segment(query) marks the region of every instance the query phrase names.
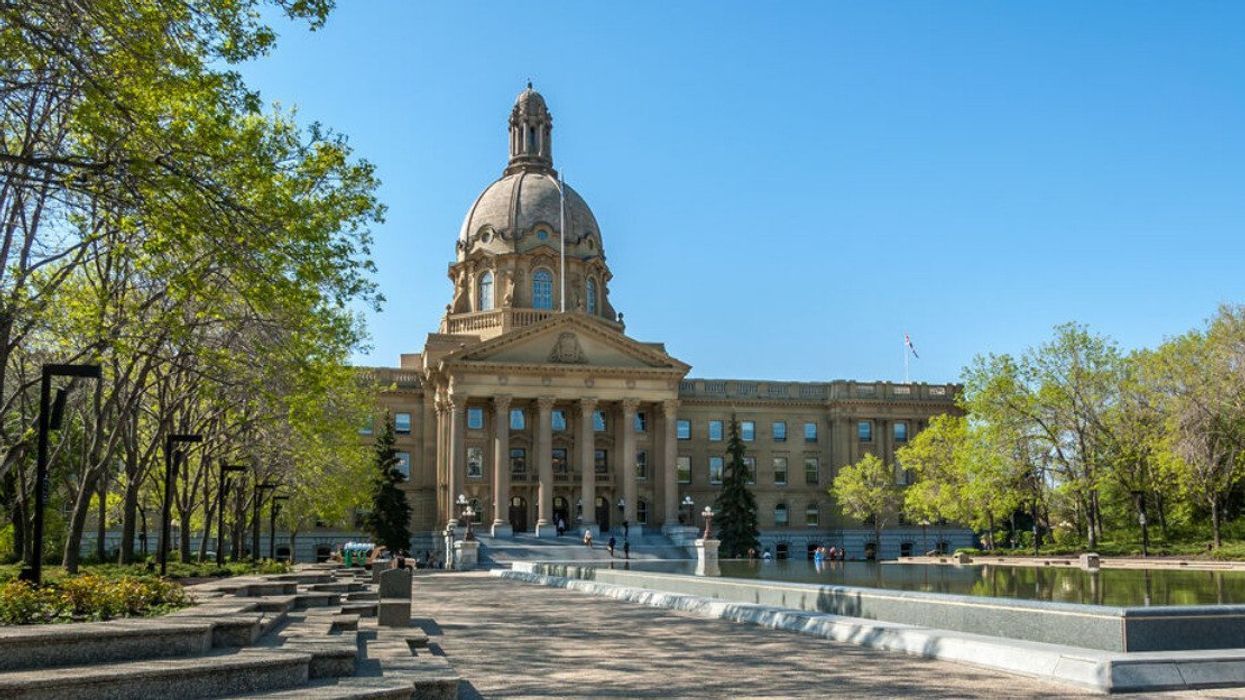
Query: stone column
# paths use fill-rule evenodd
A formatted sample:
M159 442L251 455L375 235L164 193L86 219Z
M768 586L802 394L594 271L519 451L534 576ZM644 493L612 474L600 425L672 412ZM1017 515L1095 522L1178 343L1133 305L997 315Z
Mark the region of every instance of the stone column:
M494 416L493 422L494 471L493 476L494 519L492 526L492 536L497 537L511 537L514 533L508 519L510 494L509 437L509 414L511 397L506 394L493 397Z
M577 443L582 474L581 484L582 518L580 524L579 535L584 530L591 530L595 536L599 533L595 520L595 499L596 495L595 478L595 435L592 417L598 403L595 398L585 398L578 401L579 413L579 432Z
M453 510L447 497L449 486L446 451L447 447L446 433L447 421L447 403L439 392L434 401L436 426L435 433L435 442L436 502L439 515L444 515L447 521L453 519Z
M636 455L636 443L634 423L638 406L640 402L636 399L624 399L621 403L621 449L622 453L620 462L622 473L624 507L623 518L629 525L630 532L638 536L642 534L642 530L636 519L636 507L637 491L635 461Z
M538 537L555 535L555 530L552 520L553 477L552 468L552 437L551 414L555 399L551 397L539 397L537 401L537 436L536 455L538 470L538 513L535 531Z
M464 491L466 467L465 422L466 396L459 394L449 395L449 412L450 416L449 427L449 448L447 452L449 456L449 498L451 506L450 524L454 527L458 527L456 499Z
M663 532L678 527L678 510L679 506L677 472L678 439L677 434L677 409L679 404L678 400L667 400L662 403L662 454L658 467L663 488Z

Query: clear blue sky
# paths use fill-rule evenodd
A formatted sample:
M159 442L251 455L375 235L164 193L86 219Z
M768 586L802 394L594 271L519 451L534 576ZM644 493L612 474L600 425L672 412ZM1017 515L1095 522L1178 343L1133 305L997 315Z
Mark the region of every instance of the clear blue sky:
M910 366L914 381L953 381L975 353L1018 351L1047 339L1054 324L1075 319L1129 347L1148 346L1200 324L1222 302L1245 302L1245 2L1058 3L942 2L851 3L635 2L414 3L345 1L320 32L278 23L281 38L273 54L243 70L262 95L349 135L357 154L377 164L389 213L374 246L386 309L367 318L374 348L356 362L396 366L399 353L418 351L452 296L446 272L461 219L474 198L505 166L507 111L529 76L547 99L555 120L555 163L595 210L614 277L610 295L634 338L662 342L698 376L801 380L902 378L901 334L910 333L922 357Z

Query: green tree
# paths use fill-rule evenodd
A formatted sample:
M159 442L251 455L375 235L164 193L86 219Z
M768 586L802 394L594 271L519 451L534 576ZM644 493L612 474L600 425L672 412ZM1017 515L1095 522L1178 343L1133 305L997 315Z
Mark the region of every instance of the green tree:
M384 546L394 553L409 549L411 536L409 529L411 510L404 493L398 485L404 477L397 467L399 462L394 446L395 441L393 421L387 411L383 425L375 441L375 465L377 472L374 476L371 504L371 511L365 519L365 527L376 543Z
M757 506L755 498L748 486L753 477L745 460L745 448L740 437L738 420L732 415L727 448L729 459L723 481L723 487L715 503L717 532L723 557L732 558L745 557L750 549L754 550L759 547L757 520Z
M875 542L880 550L881 532L890 517L896 513L903 499L892 468L875 455L868 454L859 461L840 470L829 490L845 514L856 519L872 521L875 537Z

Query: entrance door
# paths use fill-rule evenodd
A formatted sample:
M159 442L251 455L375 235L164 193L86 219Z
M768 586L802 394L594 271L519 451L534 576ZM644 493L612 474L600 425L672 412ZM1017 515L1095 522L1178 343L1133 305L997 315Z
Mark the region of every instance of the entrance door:
M599 527L600 531L605 532L610 529L610 505L608 500L603 497L596 498L596 521Z
M513 531L517 533L527 531L527 501L521 497L515 497L511 499L511 504L509 510L509 521Z
M570 516L569 507L569 501L563 497L555 497L553 501L553 521L555 525L560 522L566 523L567 528L573 527L573 521Z

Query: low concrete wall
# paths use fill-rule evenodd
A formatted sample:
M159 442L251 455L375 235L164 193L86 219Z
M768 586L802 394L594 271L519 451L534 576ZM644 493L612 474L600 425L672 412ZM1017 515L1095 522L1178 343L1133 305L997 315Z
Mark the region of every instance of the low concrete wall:
M1030 641L1118 652L1240 648L1245 644L1245 606L1188 606L1127 608L865 588L654 573L543 563L515 564L516 570L738 602L847 616Z

